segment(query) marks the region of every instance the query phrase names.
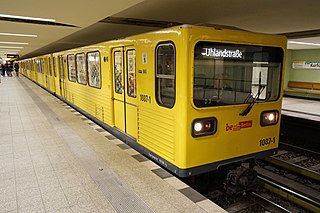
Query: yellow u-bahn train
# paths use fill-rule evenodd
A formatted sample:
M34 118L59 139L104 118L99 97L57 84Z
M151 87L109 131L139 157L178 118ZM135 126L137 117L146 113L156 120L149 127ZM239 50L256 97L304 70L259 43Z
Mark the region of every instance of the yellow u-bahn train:
M269 156L276 153L279 141L280 115L282 96L284 61L287 41L285 37L188 25L183 25L157 31L60 52L32 58L20 61L21 73L105 126L108 130L139 151L180 177L186 177L215 170L221 166L237 162Z

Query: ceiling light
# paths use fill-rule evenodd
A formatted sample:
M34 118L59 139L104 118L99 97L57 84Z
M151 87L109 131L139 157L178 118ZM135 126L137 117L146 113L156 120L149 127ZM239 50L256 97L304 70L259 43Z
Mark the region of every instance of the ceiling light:
M10 49L0 49L0 52L10 52L8 51L13 52L17 52L22 50Z
M0 14L0 17L9 18L14 18L18 19L31 20L43 21L50 22L55 22L55 19L41 18L32 17L22 16L10 15L4 14Z
M1 48L8 49L6 48L11 49L23 49L24 47L8 46L0 46L0 48Z
M22 34L8 33L0 33L0 35L11 36L27 37L37 37L37 35L27 34Z
M23 45L27 45L30 43L18 42L8 42L0 41L0 44L12 44Z
M288 43L295 44L305 45L320 46L320 44L316 43L301 42L293 41L288 41Z

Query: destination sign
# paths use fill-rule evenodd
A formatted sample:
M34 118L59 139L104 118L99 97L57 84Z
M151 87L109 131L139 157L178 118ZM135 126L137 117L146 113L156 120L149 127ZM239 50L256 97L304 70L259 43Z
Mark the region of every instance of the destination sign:
M204 50L204 52L200 53L204 56L210 57L223 58L237 58L242 59L243 57L243 53L239 50L238 49L236 50L221 49L211 48L203 48Z

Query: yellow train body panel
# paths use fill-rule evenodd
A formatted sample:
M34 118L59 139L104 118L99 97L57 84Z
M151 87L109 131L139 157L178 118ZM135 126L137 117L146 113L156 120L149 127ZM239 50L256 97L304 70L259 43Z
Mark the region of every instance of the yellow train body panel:
M280 117L283 77L283 64L287 40L283 37L184 25L112 41L106 42L53 54L57 76L51 75L51 80L45 82L45 72L35 72L34 80L109 126L129 137L142 152L163 166L180 176L188 176L216 169L220 166L241 160L269 155L275 151L279 142ZM94 69L101 70L100 87L93 87L88 85L94 76L87 66L99 66ZM83 83L85 76L84 69L80 69L81 77L73 71L84 65L77 61L86 57L87 82ZM264 124L266 116L277 116L277 123ZM198 123L206 125L207 132L195 130ZM248 103L241 99L246 93L250 95ZM33 59L39 65L41 56Z

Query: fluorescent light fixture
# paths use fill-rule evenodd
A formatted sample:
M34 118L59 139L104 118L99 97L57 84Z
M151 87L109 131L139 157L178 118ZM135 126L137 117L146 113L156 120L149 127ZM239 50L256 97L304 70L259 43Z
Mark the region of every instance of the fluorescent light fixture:
M0 49L0 52L17 52L22 50L10 49Z
M9 49L23 49L24 47L8 46L0 46L0 48Z
M8 33L1 33L0 31L0 35L11 36L26 37L37 37L37 35L27 34L22 34Z
M316 43L301 42L293 41L288 41L288 43L293 44L308 45L316 46L320 46L320 44Z
M27 45L30 43L20 42L8 42L0 41L0 44L12 44L23 45Z
M0 17L8 18L12 18L21 19L28 20L43 21L50 22L54 22L57 20L53 19L43 18L32 17L22 16L10 15L4 14L0 14Z

